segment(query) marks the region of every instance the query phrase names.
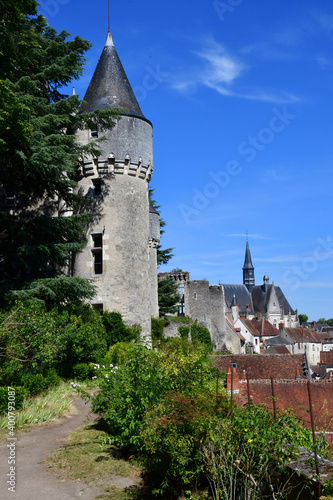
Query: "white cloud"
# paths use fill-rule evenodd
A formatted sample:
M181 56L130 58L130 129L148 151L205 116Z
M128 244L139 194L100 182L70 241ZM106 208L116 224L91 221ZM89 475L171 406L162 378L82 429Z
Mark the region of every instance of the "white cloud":
M243 237L243 238L247 237L251 239L269 240L270 238L263 235L257 234L238 233L234 233L236 234L222 234L222 236L229 237Z
M229 53L225 47L216 41L213 37L208 37L200 50L193 52L201 61L200 65L196 64L179 74L174 74L170 81L171 87L181 92L195 92L201 87L206 87L216 91L221 95L245 99L284 104L298 101L299 99L294 95L283 92L273 92L254 89L248 92L240 92L234 89L237 83L245 74L251 70L251 66L243 61L238 57Z
M305 282L300 282L299 286L302 288L333 288L333 282L317 281L303 281Z
M291 176L284 174L277 170L273 168L268 168L260 178L260 181L265 184L269 184L279 182L286 182L292 180Z

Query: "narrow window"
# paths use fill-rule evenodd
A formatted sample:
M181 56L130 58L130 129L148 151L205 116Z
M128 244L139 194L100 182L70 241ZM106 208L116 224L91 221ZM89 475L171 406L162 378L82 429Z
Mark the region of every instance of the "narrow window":
M101 314L103 313L103 303L95 303L97 304L92 304L93 308Z
M96 234L92 235L93 242L92 255L93 253L94 274L98 275L102 274L103 268L103 263L102 242L102 234Z
M99 178L95 179L92 180L92 181L94 188L94 196L100 196L102 192L102 188L101 179Z
M90 137L93 138L98 138L98 131L96 130L90 130Z

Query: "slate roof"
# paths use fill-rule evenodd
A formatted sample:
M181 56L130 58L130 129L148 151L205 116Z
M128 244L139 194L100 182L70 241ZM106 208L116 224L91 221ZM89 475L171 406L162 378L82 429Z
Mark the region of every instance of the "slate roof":
M230 308L233 301L233 297L235 294L236 302L240 306L239 313L245 313L248 311L247 306L248 304L250 307L249 312L254 314L254 311L252 302L252 298L250 293L245 285L229 284L223 284L225 294L225 298L226 302L228 308Z
M248 240L246 243L246 247L245 258L244 263L243 270L250 269L254 269L252 262L250 250Z
M85 113L93 111L97 109L122 108L126 110L126 115L135 116L145 119L127 77L112 40L110 32L109 31L107 40L84 98L85 103L82 104L81 112Z
M268 346L275 346L288 345L292 345L292 341L291 341L287 338L285 338L279 335L277 335L277 336L269 338L270 339L265 340L265 345Z
M264 285L260 286L254 286L252 293L252 300L255 313L256 312L266 313L272 286L274 286L280 306L283 306L284 310L284 314L287 314L289 310L293 316L295 312L291 307L280 287L271 284L266 286L266 292L264 289Z

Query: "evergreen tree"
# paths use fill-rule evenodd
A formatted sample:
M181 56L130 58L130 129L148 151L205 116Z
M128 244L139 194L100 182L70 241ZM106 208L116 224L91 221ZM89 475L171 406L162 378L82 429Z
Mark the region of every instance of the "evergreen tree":
M78 168L87 156L100 154L98 141L84 146L77 143L75 133L79 129L104 129L112 127L119 114L117 110L100 110L80 115L80 101L76 95L67 96L62 89L81 76L85 59L84 55L91 44L77 36L72 39L66 30L58 33L48 25L44 17L38 15L36 0L0 0L0 255L0 294L14 288L22 288L36 279L57 277L69 263L71 256L85 245L84 230L88 220L87 214L80 214L78 207L82 205L82 198L75 190Z
M159 266L163 264L167 264L169 261L174 255L172 252L173 248L162 249L161 245L159 244L157 248L157 265ZM165 232L163 228L166 224L165 220L161 218L160 211L160 207L152 197L154 191L153 189L149 189L149 194L150 200L154 208L158 213L160 217L160 235L162 236Z
M179 310L177 305L180 299L178 292L178 287L176 282L171 278L167 278L159 280L158 285L159 310L160 317L163 317L167 314L174 314Z

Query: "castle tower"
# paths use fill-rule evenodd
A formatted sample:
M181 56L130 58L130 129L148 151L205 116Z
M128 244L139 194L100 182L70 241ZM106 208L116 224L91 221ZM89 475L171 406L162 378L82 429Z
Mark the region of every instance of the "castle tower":
M120 312L128 325L139 324L142 329L142 338L150 342L152 298L156 293L151 291L151 280L154 252L149 249L156 241L158 236L156 227L151 236L148 189L148 185L153 169L152 124L144 117L122 66L109 31L104 48L84 98L82 113L111 108L123 108L122 117L111 130L86 130L78 132L78 139L83 145L103 136L107 139L100 144L103 153L100 157L87 159L84 163L79 188L85 194L90 195L91 205L89 211L93 213L93 220L87 230L87 245L83 251L77 255L74 267L74 275L92 279L97 288L97 294L93 302L96 307L104 310ZM157 275L152 286L157 288ZM155 314L157 306L154 302L153 307Z
M247 238L246 245L245 258L244 262L243 271L243 284L246 286L250 293L251 293L255 285L254 270L254 268L252 262L248 240Z

